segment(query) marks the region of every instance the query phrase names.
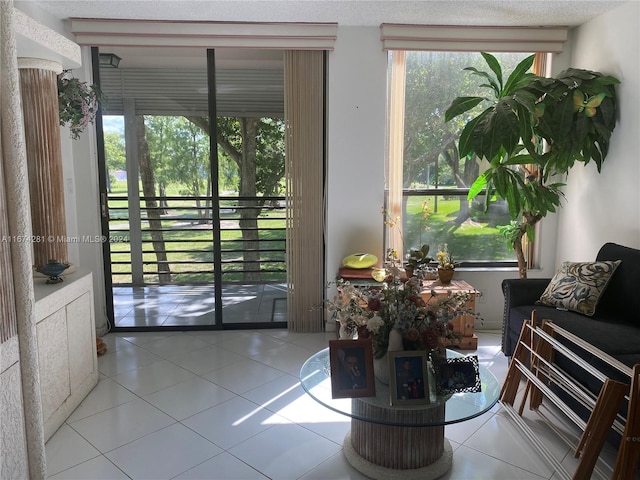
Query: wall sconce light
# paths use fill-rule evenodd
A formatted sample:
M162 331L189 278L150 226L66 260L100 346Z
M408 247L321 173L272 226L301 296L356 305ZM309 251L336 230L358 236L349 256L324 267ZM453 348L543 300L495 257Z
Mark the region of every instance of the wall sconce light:
M115 54L111 53L99 53L99 64L101 67L105 67L118 68L119 63L121 58Z

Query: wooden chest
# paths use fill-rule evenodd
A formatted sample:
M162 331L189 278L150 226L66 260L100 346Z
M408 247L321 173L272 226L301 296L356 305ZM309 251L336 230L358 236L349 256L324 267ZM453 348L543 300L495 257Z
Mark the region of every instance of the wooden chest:
M477 291L474 287L463 280L454 279L448 284L441 284L439 280L424 280L421 296L425 301L429 302L436 301L437 298L441 301L443 296L448 296L454 293L467 292L472 294L465 307L465 310L475 313L476 303ZM454 327L454 332L463 336L456 344L447 346L457 347L462 350L473 350L477 349L478 339L475 333L475 316L463 314L456 317L451 321ZM435 298L430 294L433 290L437 296Z

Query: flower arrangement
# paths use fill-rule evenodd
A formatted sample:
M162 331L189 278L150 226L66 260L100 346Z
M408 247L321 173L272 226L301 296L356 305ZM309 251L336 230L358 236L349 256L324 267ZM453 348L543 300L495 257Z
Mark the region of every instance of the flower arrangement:
M86 82L82 82L76 78L71 76L69 70L65 70L57 77L58 98L60 125L68 125L73 139L78 139L80 134L85 130L88 124L93 122L97 113L99 102L103 101L103 96L98 86L94 85L89 86Z
M422 281L420 277L405 278L394 250L388 252L385 264L386 277L380 287L357 287L346 281L338 280L337 285L338 294L324 304L333 319L339 322L342 329L350 336L356 335L360 338L371 338L375 358L382 358L388 349L390 333L394 330L401 334L403 350L434 350L444 346L444 339L454 342L461 338L454 331L449 321L461 314L479 316L465 306L472 296L471 292L456 293L443 298L437 296L433 290L426 300L421 296Z
M448 244L444 242L444 246L438 245L438 251L436 257L438 265L438 268L447 270L451 270L455 269L456 263L453 259L453 257L448 249Z

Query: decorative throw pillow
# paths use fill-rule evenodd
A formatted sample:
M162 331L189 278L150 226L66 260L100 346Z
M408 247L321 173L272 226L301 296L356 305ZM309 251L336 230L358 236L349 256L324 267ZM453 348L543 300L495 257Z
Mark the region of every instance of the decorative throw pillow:
M545 305L573 311L589 316L593 316L598 302L614 272L622 261L579 262L563 262L542 295L536 304Z

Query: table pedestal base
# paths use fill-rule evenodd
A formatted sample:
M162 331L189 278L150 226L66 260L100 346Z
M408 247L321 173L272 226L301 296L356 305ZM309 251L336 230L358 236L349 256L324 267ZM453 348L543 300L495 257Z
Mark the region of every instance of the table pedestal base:
M432 463L427 466L419 468L399 469L390 468L373 463L364 458L357 452L352 443L351 432L348 432L343 443L343 452L348 462L356 469L365 475L376 480L433 480L442 476L451 468L453 452L450 442L444 437L444 450L441 456Z

